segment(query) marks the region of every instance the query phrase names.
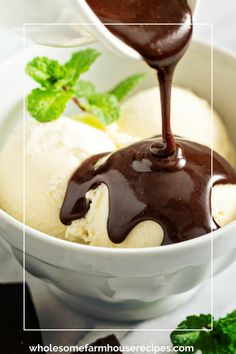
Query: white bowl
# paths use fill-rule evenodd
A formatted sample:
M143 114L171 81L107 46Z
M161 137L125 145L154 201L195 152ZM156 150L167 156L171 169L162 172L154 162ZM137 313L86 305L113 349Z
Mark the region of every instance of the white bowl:
M67 302L92 314L117 320L124 320L143 319L162 314L179 306L190 298L211 275L211 252L213 247L214 274L227 268L235 260L236 238L236 221L209 235L205 235L196 239L173 245L146 249L119 249L99 248L72 243L51 237L26 226L25 231L25 241L26 251L25 266L29 272L53 285L55 291ZM236 132L236 111L235 102L236 80L236 58L222 51L214 49L214 90L215 108L222 115L229 132ZM210 100L211 94L211 51L209 46L194 42L178 69L176 75L176 82L183 86L192 88L197 94ZM150 76L143 87L152 85L155 81L155 74L139 61L132 61L118 57L103 49L105 54L88 76L99 82L101 86L105 87L131 72L148 71ZM1 132L1 140L7 132L5 121L10 122L13 118L15 109L12 105L20 96L21 82L16 80L16 72L17 64L14 60L0 71L1 82L6 82L12 89L12 96L9 100L9 89L1 93L2 101L6 103L0 112L0 118L2 123ZM15 256L22 265L23 259L23 224L13 218L0 209L0 235L11 247ZM26 60L38 54L45 54L63 59L64 55L61 50L51 49L43 49L39 47L26 53ZM236 147L236 135L232 136ZM18 119L21 114L18 108Z

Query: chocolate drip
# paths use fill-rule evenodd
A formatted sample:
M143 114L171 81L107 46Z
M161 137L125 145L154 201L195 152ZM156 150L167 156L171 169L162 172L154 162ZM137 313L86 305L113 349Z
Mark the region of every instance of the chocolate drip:
M211 150L207 147L188 141L176 138L177 147L174 155L164 159L157 159L151 152L150 148L156 142L161 143L161 138L145 140L115 152L108 156L104 163L96 168L96 163L105 154L94 156L84 162L72 177L69 183L66 195L61 211L61 219L64 224L68 225L74 220L84 217L89 208L89 202L85 196L90 189L96 189L102 182L108 187L109 199L108 235L113 243L122 243L131 230L139 223L146 220L152 220L160 224L164 231L164 238L163 245L188 240L207 233L218 228L211 214L211 189L216 184L236 183L236 173L226 160L216 153L213 154L214 171L212 176L211 165Z

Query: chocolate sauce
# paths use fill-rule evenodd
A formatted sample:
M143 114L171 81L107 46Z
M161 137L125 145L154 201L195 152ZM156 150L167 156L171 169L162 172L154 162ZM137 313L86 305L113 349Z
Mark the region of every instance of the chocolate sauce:
M164 238L163 245L191 239L215 230L219 227L212 218L211 211L211 189L216 184L236 183L236 173L230 165L218 154L214 152L212 161L210 148L179 138L175 138L171 132L170 109L172 80L175 68L178 62L184 54L188 46L192 35L191 12L185 0L86 0L95 12L111 31L117 36L140 53L146 62L157 71L160 88L162 108L162 137L157 137L142 141L113 153L94 156L84 162L71 178L61 210L61 221L68 226L73 221L85 216L89 208L89 202L86 198L86 194L90 189L94 189L103 183L108 187L109 199L108 234L112 242L119 243L123 242L131 230L142 221L152 220L160 224L164 231ZM103 155L108 157L98 168L96 164ZM160 25L144 24L148 23L160 23ZM214 167L213 176L211 169L213 163Z
M64 203L61 210L61 219L64 224L68 225L74 220L84 217L89 208L89 203L85 196L88 191L97 187L103 182L108 188L109 192L108 234L113 243L121 243L135 226L139 223L146 220L152 220L160 224L164 231L164 239L163 244L169 244L194 238L207 233L218 228L211 215L211 188L217 183L236 183L236 173L226 160L216 153L213 154L214 172L213 178L211 174L211 150L207 147L188 141L176 138L177 147L174 155L164 159L157 159L152 153L150 149L154 142L162 142L161 138L154 138L139 142L128 147L112 153L102 165L96 168L95 164L103 155L94 156L84 162L72 177L69 183Z

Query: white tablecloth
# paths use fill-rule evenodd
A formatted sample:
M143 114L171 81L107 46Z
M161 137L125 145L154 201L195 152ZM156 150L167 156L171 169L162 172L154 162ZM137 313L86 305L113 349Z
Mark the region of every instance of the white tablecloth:
M105 323L77 313L67 307L52 295L45 283L27 274L27 279L31 289L36 306L42 328L64 328L67 324L72 328L114 328L115 325L111 323ZM235 24L236 4L235 0L201 0L196 22L212 22L214 25L214 44L236 51L236 29ZM208 312L209 310L205 297L209 297L209 282L203 286L200 292L187 303L176 311L159 318L136 324L137 328L165 328L167 322L169 327L175 327L177 323L183 320L186 315ZM236 263L223 273L215 277L214 282L214 313L217 318L236 308ZM149 332L139 332L117 333L123 345L169 345L169 332L160 332L156 333L151 331ZM108 333L99 333L97 336L95 333L59 332L44 332L43 337L45 344L66 345L72 345L76 343L81 343L94 340L94 338ZM3 282L22 280L22 270L16 260L0 248L0 281ZM8 33L0 31L1 50L0 55L0 60L4 60L22 47L22 42ZM195 31L195 36L205 41L209 40L209 29L204 26L198 26ZM122 327L121 323L118 327Z

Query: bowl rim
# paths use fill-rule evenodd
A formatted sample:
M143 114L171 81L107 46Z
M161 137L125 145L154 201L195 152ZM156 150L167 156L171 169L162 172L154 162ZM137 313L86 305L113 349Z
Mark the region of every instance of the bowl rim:
M236 221L234 221L217 230L190 240L184 241L178 243L162 246L142 248L113 248L101 246L97 246L85 245L67 240L58 238L42 232L31 227L18 220L0 208L0 222L12 225L14 229L22 232L23 238L34 237L39 241L52 246L69 250L85 252L93 254L108 254L129 256L130 255L155 255L177 251L185 251L196 247L197 246L202 246L211 241L215 241L220 238L223 233L230 233L236 231ZM234 61L236 67L236 54L232 51L219 46L213 46L213 52L220 56L225 56ZM202 50L209 50L210 44L196 39L192 41L192 45L196 46ZM0 75L5 69L17 56L22 55L22 50L13 56L8 60L0 64ZM26 50L32 51L33 46Z
M108 254L137 255L144 255L144 253L150 255L157 254L169 253L177 251L185 251L189 249L195 248L197 246L204 246L206 243L215 241L220 238L223 233L230 233L236 231L236 221L234 221L217 230L190 240L183 241L181 242L168 245L152 247L140 248L116 248L100 246L85 245L67 240L58 238L42 232L31 227L16 219L4 211L5 210L0 209L0 222L2 217L6 218L8 223L9 223L16 229L22 233L23 238L34 237L39 241L49 245L69 250L76 251L85 251L92 254L97 253L97 254L104 253Z

